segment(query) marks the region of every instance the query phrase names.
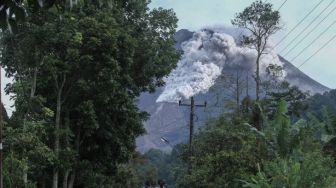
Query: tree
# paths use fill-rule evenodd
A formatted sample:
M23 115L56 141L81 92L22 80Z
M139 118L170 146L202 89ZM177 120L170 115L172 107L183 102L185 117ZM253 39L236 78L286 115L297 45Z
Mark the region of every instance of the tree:
M323 156L321 152L317 152L305 154L299 158L294 156L290 156L289 159L275 159L274 161L266 162L264 165L264 170L260 170L256 175L251 176L249 180L245 181L243 187L256 188L272 188L295 187L309 188L320 187L335 187L336 183L335 178L335 172L333 168L333 161L329 157Z
M66 5L65 1L61 0L29 0L25 1L21 0L2 0L0 3L1 8L0 11L0 28L3 30L9 29L10 33L17 32L17 24L21 22L25 21L27 15L26 12L27 8L31 10L29 11L39 11L43 9L47 9L52 7L55 3L57 7ZM70 5L74 4L73 3L73 0L69 1ZM79 0L75 0L76 2Z
M261 131L248 124L243 120L240 122L236 121L232 114L230 119L222 117L208 122L195 138L194 156L190 159L187 154L182 151L181 156L182 160L186 163L191 161L193 167L190 173L181 176L178 180L179 187L249 187L256 188L287 187L334 187L336 182L335 176L334 163L331 157L327 155L324 151L330 149L335 139L328 143L326 148L322 143L316 133L323 131L315 128L321 125L312 126L317 122L312 120L306 121L302 120L292 123L285 99L281 100L278 105L275 115L265 121L265 128ZM329 115L326 119L331 123L328 129L334 131L333 118Z
M241 179L246 175L258 172L255 164L259 163L266 156L260 155L259 148L255 147L259 141L258 136L251 129L251 127L241 122L234 124L234 122L221 116L220 118L210 121L200 132L195 138L194 154L192 158L184 157L183 156L188 156L187 150L181 152L184 160L191 160L192 167L190 173L180 177L178 181L179 187L202 187L206 188L217 187L241 187L241 183L236 180Z
M149 11L147 1L132 1L128 2L115 0L112 7L106 1L83 1L72 7L71 11L65 11L59 12L56 7L46 10L40 10L36 12L29 12L26 22L18 24L18 33L12 35L8 30L3 33L1 46L2 62L8 73L14 77L17 82L8 87L8 91L17 97L16 104L18 112L23 112L16 117L18 124L13 123L13 129L17 129L28 108L29 94L33 87L34 95L31 105L36 103L37 108L30 107L28 121L41 121L45 119L43 113L51 111L52 117L48 121L48 125L44 125L46 129L46 136L41 140L48 149L52 150L53 157L50 163L38 173L32 167L32 159L28 158L30 182L58 187L61 183L65 187L84 186L89 187L114 186L115 182L111 177L117 178L118 174L123 174L124 168L122 164L128 162L135 148L135 138L144 132L143 123L148 115L138 109L135 102L140 93L146 91L154 91L156 87L164 84L163 79L175 66L179 58L179 54L174 48L174 37L177 20L173 11L162 9L156 9Z
M16 22L19 21L23 21L25 17L25 11L21 4L21 1L19 0L10 0L6 1L4 0L0 2L0 6L2 7L0 11L0 25L1 29L5 29L9 28L9 30L14 31L12 30L16 28Z
M244 35L242 43L256 50L257 55L256 60L256 70L255 74L256 90L256 100L259 101L260 87L261 82L260 75L260 66L261 56L266 53L267 43L271 35L275 34L280 28L279 24L280 16L278 11L274 11L271 3L265 3L261 1L257 1L252 3L249 7L245 8L241 13L236 14L235 18L232 20L232 24L239 27L246 29L249 33L248 35Z
M244 182L244 186L253 188L258 187L262 188L279 187L334 187L336 182L334 175L335 173L333 161L331 160L330 156L326 156L322 150L323 146L316 135L316 128L310 124L315 122L310 120L308 124L305 121L301 120L292 125L288 113L286 102L283 100L279 103L274 120L272 121L264 132L269 143L272 143L272 148L275 153L271 160L264 161L258 169L258 173L256 175L252 175Z
M314 113L319 116L317 117L322 117L321 106L326 106L331 112L336 113L336 90L331 90L320 95L319 93L318 93L310 97L307 101L309 105L309 111Z
M314 112L309 112L307 113L307 117L308 125L312 127L317 131L319 132L319 136L318 137L322 144L323 142L323 148L325 152L329 154L335 159L336 159L336 149L335 145L336 137L336 113L332 111L329 107L323 105L320 111L320 115Z
M266 110L266 114L272 119L276 112L276 110L279 101L283 100L287 102L288 108L288 114L291 118L296 119L301 118L304 113L308 108L308 104L307 100L309 96L308 92L301 91L298 86L293 86L288 82L283 79L283 67L274 64L270 64L266 69L267 75L267 80L262 82L264 93L263 104Z
M278 84L278 91L273 91L267 92L265 99L263 100L265 107L267 110L267 115L272 116L274 116L276 107L277 106L277 102L281 100L285 100L287 102L288 106L288 115L293 119L297 119L303 117L304 113L308 110L308 104L307 100L309 96L309 93L301 91L297 86L291 86L287 81L283 81L279 83Z

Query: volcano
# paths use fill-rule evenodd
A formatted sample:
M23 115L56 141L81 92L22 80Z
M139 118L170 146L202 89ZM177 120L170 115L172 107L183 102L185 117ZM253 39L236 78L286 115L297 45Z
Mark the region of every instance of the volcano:
M225 100L228 96L228 90L223 86L225 75L235 75L239 72L241 78L246 78L246 92L242 93L242 98L247 95L253 95L255 92L255 84L252 77L253 72L253 68L250 63L245 62L253 60L248 53L237 52L237 49L240 49L238 39L241 33L233 29L204 29L201 33L193 32L183 29L177 32L175 36L177 50L185 50L184 44L188 43L194 45L196 41L201 41L198 48L189 52L194 55L198 53L202 53L203 62L208 60L212 63L215 55L218 64L214 64L220 67L220 75L216 76L208 89L200 88L198 93L193 95L197 104L202 104L207 101L207 108L195 108L195 131L210 119L218 116L221 112L225 111ZM189 97L183 97L183 90L180 98L176 98L175 102L172 100L165 102L156 102L166 92L167 88L159 88L153 93L142 93L139 99L138 105L140 109L149 113L150 118L145 124L146 133L137 139L137 150L143 153L152 148L169 151L173 145L187 141L189 132L188 128L189 114L189 108L177 105L178 99L185 100ZM330 90L330 89L311 78L297 68L291 63L282 57L276 55L277 63L282 65L285 74L283 79L287 81L292 85L298 86L301 90L309 92L310 94L323 93ZM204 47L211 45L202 42L206 39L210 41L219 42L215 40L219 37L221 43L229 43L233 39L236 40L237 46L234 50L223 48L220 46L212 46L205 50L199 50ZM217 58L218 54L213 55L212 50L228 50L226 57L222 57ZM170 145L161 140L162 137L169 141ZM197 86L197 82L196 85L191 85L188 91ZM265 64L269 63L270 59L266 59ZM169 99L175 99L174 97L168 96ZM216 33L218 33L217 38L214 38ZM176 75L182 74L177 71ZM202 67L206 63L201 63ZM189 76L194 76L192 72ZM203 82L201 77L199 82ZM175 82L173 78L170 82ZM180 81L186 78L176 80ZM219 58L226 60L218 60ZM197 79L193 77L191 80ZM233 36L231 38L226 36ZM164 95L166 96L170 94L170 93Z

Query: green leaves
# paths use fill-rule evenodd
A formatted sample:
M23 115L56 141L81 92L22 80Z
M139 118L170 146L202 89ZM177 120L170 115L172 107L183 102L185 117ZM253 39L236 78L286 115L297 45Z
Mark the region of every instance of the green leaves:
M335 186L335 177L334 179L335 171L329 166L332 165L332 160L330 158L323 156L319 152L315 153L310 153L304 154L303 158L297 159L292 157L285 159L276 159L272 161L264 163L264 171L259 171L256 176L252 176L250 180L244 181L244 187L248 187L252 188L256 187L263 188L267 188L300 187L304 188L323 187L331 187Z
M75 184L81 186L84 181L86 187L113 187L122 181L117 178L123 178L134 173L127 170L127 166L118 165L129 161L135 149L135 138L144 133L143 122L147 119L148 114L139 110L136 103L137 98L142 91L153 91L157 86L162 85L162 78L168 74L175 66L180 55L174 48L174 37L177 19L172 10L160 9L150 12L147 7L147 0L126 2L117 0L109 1L83 1L76 6L71 7L71 11L67 11L67 5L62 1L43 0L37 1L30 0L28 4L26 22L18 22L18 33L12 34L7 31L3 33L1 44L1 61L6 70L17 82L8 87L8 91L16 97L15 105L16 111L11 123L13 130L21 133L8 135L18 143L22 143L23 148L13 150L14 154L21 156L22 151L25 147L29 155L26 159L25 167L29 168L29 176L35 183L41 179L51 179L51 168L59 168L60 178L68 172L76 177ZM59 149L55 150L56 136L60 136ZM21 132L22 122L29 127L25 132ZM48 9L52 3L57 4L57 9ZM57 124L57 129L55 123L56 116L60 118ZM36 148L28 144L35 142ZM110 3L114 6L103 6Z
M1 10L0 11L0 25L1 29L9 29L12 33L16 33L17 31L17 22L24 21L25 19L26 14L24 9L21 4L21 1L19 0L4 0L0 6L2 6Z
M208 123L205 128L201 130L199 134L195 137L194 146L193 157L185 163L192 163L192 169L190 174L183 176L179 179L179 187L241 187L241 183L237 179L242 179L245 175L256 172L257 170L255 166L256 163L261 162L257 147L256 146L261 136L255 128L246 124L234 124L230 121L225 119L224 117L220 117L220 118ZM188 156L188 151L186 147L184 155ZM259 145L263 145L261 141Z
M286 103L284 100L279 102L275 118L266 129L266 137L269 142L274 143L277 155L273 159L264 161L262 170L261 170L255 175L250 176L250 178L243 182L245 187L257 187L264 188L273 187L277 188L288 187L333 187L336 183L334 176L335 173L332 160L322 152L322 147L316 135L316 130L314 127L308 126L306 121L300 121L292 125L287 113L288 111Z
M232 24L237 26L240 27L248 29L254 35L259 35L263 36L265 35L272 34L277 30L279 29L279 25L278 27L280 16L278 11L274 11L272 7L272 4L268 3L264 3L261 1L257 1L252 3L249 7L245 8L241 13L236 14L236 18L232 20ZM259 31L260 33L256 32Z
M18 31L17 24L26 20L27 13L25 8L29 8L34 11L38 11L39 9L52 7L57 0L28 0L26 1L26 5L24 8L24 4L22 0L2 0L0 4L1 7L0 12L0 26L2 30L10 29L9 30L10 32L15 33Z
M309 124L318 121L302 120L292 124L288 112L287 103L283 100L278 102L277 109L273 119L266 121L264 129L258 130L253 126L247 123L224 119L223 117L217 119L210 122L199 132L194 141L194 151L192 157L183 157L189 155L187 148L181 155L184 161L193 164L190 173L179 178L179 186L182 187L246 187L255 188L312 187L332 187L336 184L334 163L331 157L325 154L328 153L335 157L335 150L333 150L336 140L333 136L326 146L322 144L316 135L322 130L311 126Z

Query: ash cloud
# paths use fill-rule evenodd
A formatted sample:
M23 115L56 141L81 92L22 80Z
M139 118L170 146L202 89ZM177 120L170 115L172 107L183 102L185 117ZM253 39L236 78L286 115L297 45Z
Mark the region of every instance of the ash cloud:
M205 93L215 84L216 80L227 67L240 67L246 70L254 71L256 56L256 52L251 49L240 45L241 30L232 28L218 27L214 27L212 28L206 28L194 33L193 37L188 41L182 43L182 49L184 53L176 68L171 72L169 76L165 78L166 85L163 91L156 101L157 102L177 102L180 100L189 98L200 93ZM267 46L267 53L262 56L260 66L261 76L266 76L266 67L270 64L274 64L283 66L283 63L281 62L271 46Z

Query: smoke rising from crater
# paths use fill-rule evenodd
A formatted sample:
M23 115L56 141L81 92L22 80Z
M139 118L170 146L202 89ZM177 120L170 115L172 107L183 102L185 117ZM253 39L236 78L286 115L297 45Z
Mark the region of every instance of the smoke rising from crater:
M217 27L216 28L204 29L194 33L192 38L182 44L182 49L184 53L181 59L178 63L176 67L165 80L166 85L162 93L155 102L177 102L180 100L189 98L200 93L206 93L214 84L216 80L222 73L225 68L232 67L240 67L246 70L254 71L256 56L255 50L240 46L238 43L241 31L237 29ZM264 76L266 68L269 64L274 64L283 66L283 63L279 60L277 55L269 45L266 51L269 53L262 55L260 64L261 76Z

